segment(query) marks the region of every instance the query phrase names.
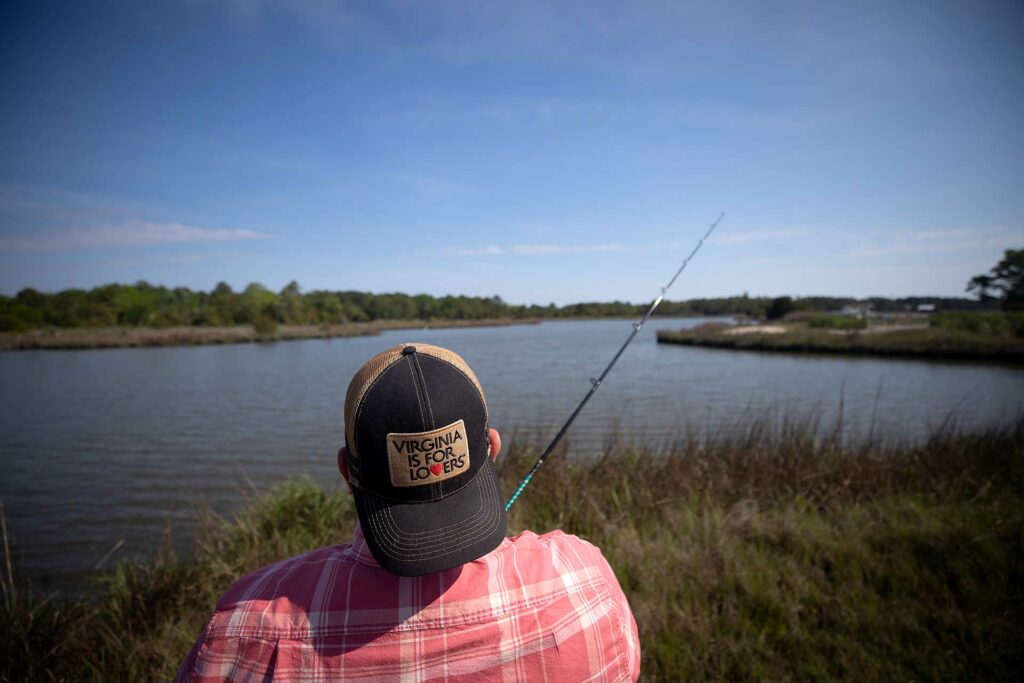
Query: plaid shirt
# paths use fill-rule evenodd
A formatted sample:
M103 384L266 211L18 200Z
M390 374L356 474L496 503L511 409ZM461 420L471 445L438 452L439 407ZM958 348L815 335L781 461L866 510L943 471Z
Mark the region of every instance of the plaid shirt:
M330 681L433 681L492 680L515 681L634 681L639 677L640 651L637 628L625 597L609 565L595 546L558 530L541 536L528 531L504 540L498 548L482 558L447 571L414 578L397 577L380 568L368 550L358 525L352 544L324 548L272 564L241 579L224 595L178 672L175 681Z

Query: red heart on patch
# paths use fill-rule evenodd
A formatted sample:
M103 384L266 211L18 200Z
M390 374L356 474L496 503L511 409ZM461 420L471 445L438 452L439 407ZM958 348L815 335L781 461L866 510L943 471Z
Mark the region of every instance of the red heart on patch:
M441 473L443 468L442 464L434 464L429 467L430 470L435 476L439 476Z

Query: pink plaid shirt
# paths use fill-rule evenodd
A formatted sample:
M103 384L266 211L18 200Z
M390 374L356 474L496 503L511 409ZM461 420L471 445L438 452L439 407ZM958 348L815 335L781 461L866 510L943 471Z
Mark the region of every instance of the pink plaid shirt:
M637 627L625 597L609 565L595 546L558 530L541 536L528 531L507 539L490 554L455 569L415 578L398 577L381 569L368 550L358 525L352 544L324 548L272 564L241 579L227 591L178 672L175 681L329 681L433 681L493 680L514 681L634 681L639 677L640 651Z

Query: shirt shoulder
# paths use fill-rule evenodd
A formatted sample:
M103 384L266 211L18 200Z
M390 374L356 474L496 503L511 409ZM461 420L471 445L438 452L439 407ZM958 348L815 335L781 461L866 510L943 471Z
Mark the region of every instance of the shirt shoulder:
M603 580L612 582L618 588L618 582L612 569L599 548L593 544L579 537L557 530L541 534L530 531L524 531L508 540L511 551L515 554L529 557L529 567L540 570L549 567L561 572L568 571L584 571L595 572Z
M560 529L541 534L528 530L524 530L515 536L508 539L511 543L523 548L543 547L560 549L578 554L580 560L587 561L604 560L603 556L599 548L593 544L575 535L566 533Z
M338 573L352 568L357 562L349 544L321 548L266 565L240 578L223 595L218 602L207 628L208 637L279 637L283 636L304 637L311 635L308 615L313 611L324 607L334 586Z
M611 566L597 546L579 537L557 530L540 535L530 531L525 531L511 538L496 551L503 556L504 573L515 574L506 580L506 585L516 585L532 594L552 599L565 595L588 595L608 606L613 617L635 629L635 622L627 599Z
M597 546L575 535L554 531L540 535L525 530L500 549L515 569L519 585L549 603L527 611L549 632L558 652L559 663L570 667L566 672L571 678L582 670L588 670L598 680L636 680L639 675L640 647L637 626L627 599L611 566Z

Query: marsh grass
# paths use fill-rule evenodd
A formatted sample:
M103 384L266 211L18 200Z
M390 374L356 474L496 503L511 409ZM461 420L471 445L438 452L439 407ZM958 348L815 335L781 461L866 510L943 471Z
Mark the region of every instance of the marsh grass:
M745 334L730 334L728 325L710 323L689 329L674 331L662 330L657 333L657 340L661 343L737 350L884 356L993 361L1020 363L1024 361L1024 338L989 334L962 329L942 327L886 330L882 327L863 330L832 330L794 325L785 332L776 334L752 332Z
M964 434L947 424L916 447L867 439L855 444L800 421L752 420L705 434L689 433L660 448L633 448L613 439L589 458L551 458L511 513L512 530L563 528L601 546L629 598L641 632L644 680L971 679L1009 681L1024 667L1024 425ZM256 496L231 520L203 512L191 555L182 558L167 547L149 563L122 564L99 580L92 601L34 594L6 564L0 615L0 678L7 680L165 680L171 677L223 590L241 575L260 566L312 548L346 541L356 518L346 491L326 490L306 480L292 480L263 496ZM507 492L536 457L536 441L519 436L511 440L500 472Z

